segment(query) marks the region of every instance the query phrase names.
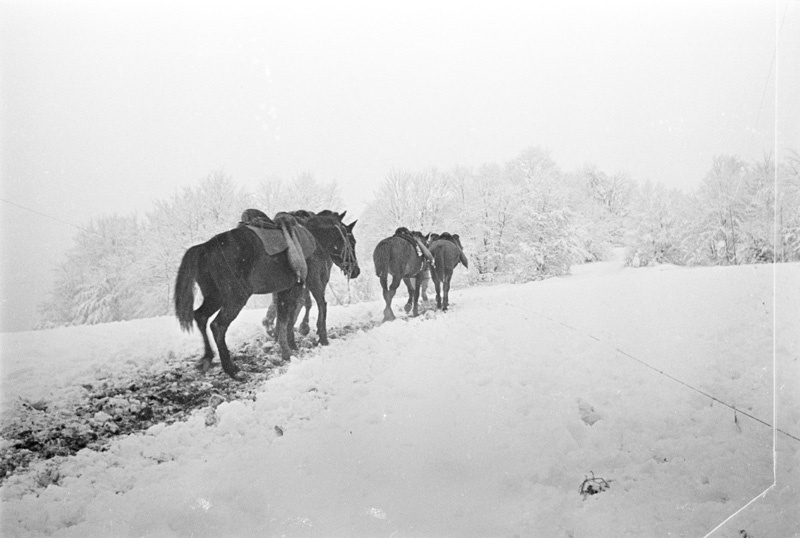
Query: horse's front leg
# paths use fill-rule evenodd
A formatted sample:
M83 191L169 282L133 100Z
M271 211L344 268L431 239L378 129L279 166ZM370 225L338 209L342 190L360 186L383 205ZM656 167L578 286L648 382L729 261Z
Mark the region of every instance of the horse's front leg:
M310 312L312 306L311 301L311 297L307 288L303 296L304 300L304 305L305 310L303 319L299 327L299 332L302 336L306 336L309 334L310 330L309 322ZM299 314L299 308L298 310L298 316Z
M262 323L264 326L268 335L274 337L276 336L275 328L275 324L277 309L276 310L277 294L272 293L272 301L268 308Z
M325 284L319 287L315 287L311 292L317 305L318 313L318 317L316 326L318 339L320 345L328 345L329 343L327 332L326 320L327 316L327 303L325 297ZM310 307L310 297L309 299L309 309Z
M288 302L288 317L286 335L287 339L287 343L291 349L296 351L298 347L296 343L295 332L294 327L299 314L300 306L300 301L306 288L302 286L294 286L290 291Z

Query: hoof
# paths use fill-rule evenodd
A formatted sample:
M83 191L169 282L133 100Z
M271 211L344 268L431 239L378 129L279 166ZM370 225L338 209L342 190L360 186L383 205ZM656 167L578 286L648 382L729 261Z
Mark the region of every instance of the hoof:
M411 304L408 304L404 305L404 311L407 313L411 311L412 307L412 305Z
M310 332L310 328L308 324L302 323L304 324L301 324L298 330L299 334L303 336L307 336Z
M201 373L204 374L211 368L212 364L211 359L206 358L201 358L194 367Z
M318 341L318 344L324 346L330 345L329 344L329 340L326 338L320 337Z
M232 374L228 374L233 380L239 382L243 382L247 380L247 375L243 372L240 370L238 370Z

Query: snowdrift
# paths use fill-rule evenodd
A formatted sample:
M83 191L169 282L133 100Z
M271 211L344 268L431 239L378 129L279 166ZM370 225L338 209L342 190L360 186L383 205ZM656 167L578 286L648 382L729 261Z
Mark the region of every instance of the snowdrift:
M501 285L452 290L452 311L402 319L350 335L291 362L284 373L260 385L254 400L224 402L211 413L197 412L189 420L116 439L102 452L86 450L57 462L59 479L44 488L36 481L38 467L10 478L1 486L3 536L527 536L558 537L683 536L799 536L800 413L797 396L800 312L800 265L688 269L667 267L632 270L605 263L575 269L573 276L522 285ZM181 334L174 318L163 318L96 326L2 335L2 389L4 410L20 398L56 402L86 380L162 369L167 357L198 357L201 349L199 334ZM381 319L382 304L376 302L329 309L329 326ZM245 311L231 327L227 341L236 345L262 333L261 311Z

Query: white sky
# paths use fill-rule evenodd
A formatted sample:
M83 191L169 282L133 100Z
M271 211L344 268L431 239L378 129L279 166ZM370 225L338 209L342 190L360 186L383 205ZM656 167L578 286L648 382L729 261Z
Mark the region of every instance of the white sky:
M147 212L153 200L164 198L218 169L249 188L271 175L289 179L303 170L341 185L348 210L355 215L389 170L504 162L529 145L544 146L567 172L591 161L607 172L625 171L635 178L691 189L699 183L716 153L755 159L775 148L776 72L778 83L778 151L800 146L800 3L795 1L679 2L649 2L396 3L392 6L350 2L227 4L176 2L0 2L0 94L2 111L0 231L2 235L2 331L26 327L53 280L54 267L69 246L75 228L22 209L8 201L79 226L102 214ZM777 66L772 65L778 26L783 22Z

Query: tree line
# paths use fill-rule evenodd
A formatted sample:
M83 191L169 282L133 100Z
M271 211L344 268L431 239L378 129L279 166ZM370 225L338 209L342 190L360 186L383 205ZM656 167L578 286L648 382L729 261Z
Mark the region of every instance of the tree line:
M719 265L800 261L800 156L793 152L778 164L769 156L749 164L734 156L716 156L698 188L689 193L650 182L639 183L623 172L607 173L590 164L570 172L563 171L544 148L530 147L505 163L486 163L473 168L458 166L447 169L390 170L365 206L355 230L362 277L348 282L333 269L329 301L333 304L376 299L380 294L372 269L372 247L400 226L425 232L458 232L471 261L469 274L459 274L460 284L496 281L522 282L566 274L572 264L607 259L613 247L625 246L627 264L634 266L668 263L682 265ZM93 220L78 233L73 246L59 267L54 290L40 309L44 327L107 322L170 314L175 273L186 249L236 225L244 208L255 207L271 215L283 210L347 210L336 181L323 182L304 172L290 181L273 178L262 181L254 192L247 192L225 173L215 172L166 199L154 201L153 210L144 215L108 215ZM254 299L257 306L266 306L268 298Z

